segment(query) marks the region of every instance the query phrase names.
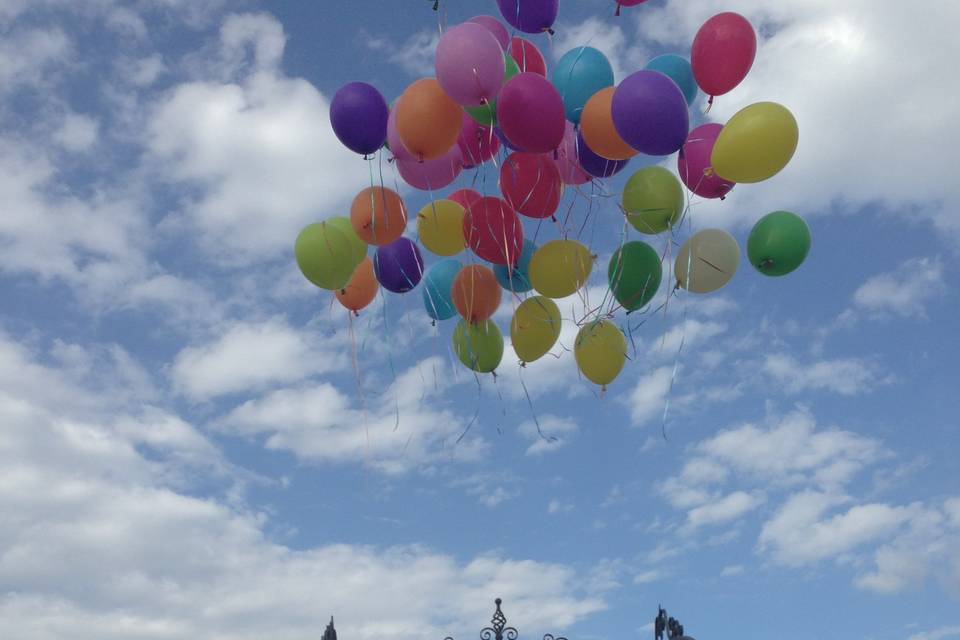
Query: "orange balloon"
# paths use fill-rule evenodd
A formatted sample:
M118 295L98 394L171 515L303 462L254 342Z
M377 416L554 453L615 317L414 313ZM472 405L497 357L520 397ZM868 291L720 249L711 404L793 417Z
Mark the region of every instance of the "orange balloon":
M473 265L462 268L455 278L451 289L452 299L455 307L462 317L469 322L481 322L490 318L499 306L501 299L501 289L492 269L482 265Z
M395 107L397 132L403 144L410 153L420 160L428 160L440 157L447 153L457 141L461 129L463 113L461 109L441 88L435 78L425 78L412 83L398 99Z
M351 223L356 233L364 242L374 245L385 245L397 240L404 232L407 222L407 213L403 202L399 195L391 189L379 187L368 187L360 192L353 201L350 214Z
M616 130L612 118L612 101L615 87L607 87L595 93L587 102L582 111L580 125L583 138L590 150L602 157L611 160L625 160L637 155L638 151L629 146L619 135Z
M335 291L336 298L346 309L356 312L368 306L375 298L379 289L379 284L375 276L373 262L368 255L355 269L348 283L344 288Z

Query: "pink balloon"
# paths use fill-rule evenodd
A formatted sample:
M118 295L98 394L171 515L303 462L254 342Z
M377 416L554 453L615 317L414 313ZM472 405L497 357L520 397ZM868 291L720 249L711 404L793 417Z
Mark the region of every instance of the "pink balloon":
M580 167L578 160L576 128L568 120L565 124L564 137L554 161L559 171L562 182L567 185L579 185L590 181L592 177Z
M725 180L714 173L711 166L711 154L716 140L724 126L717 123L708 123L693 129L688 135L678 157L678 172L681 179L692 192L704 198L723 198L733 187L735 183Z
M457 143L462 154L463 168L471 168L479 165L494 157L499 150L501 145L500 141L491 128L482 126L464 111L461 131Z
M480 15L469 19L468 21L482 25L492 33L500 45L502 50L507 51L511 43L511 39L508 30L499 20L492 16L488 15Z
M466 22L447 30L441 38L437 46L435 60L436 76L441 87L450 98L459 104L467 106L479 106L493 101L501 87L505 71L505 64L503 50L492 33L485 26L472 22Z
M725 94L734 88L745 78L753 63L756 51L756 36L752 26L743 16L732 12L724 12L711 17L699 29L694 39L691 51L691 65L695 79L699 87L711 97Z
M406 183L420 190L431 191L443 188L452 183L459 175L463 168L463 158L460 150L455 144L446 154L441 157L421 162L415 159L398 159L396 163L399 173Z
M387 142L390 152L396 160L410 160L417 161L416 156L409 152L403 144L396 127L396 108L390 110L387 123Z
M497 112L498 124L502 132L513 145L530 153L543 153L555 151L563 140L566 120L561 96L551 82L541 75L531 72L521 72L504 84L497 99Z

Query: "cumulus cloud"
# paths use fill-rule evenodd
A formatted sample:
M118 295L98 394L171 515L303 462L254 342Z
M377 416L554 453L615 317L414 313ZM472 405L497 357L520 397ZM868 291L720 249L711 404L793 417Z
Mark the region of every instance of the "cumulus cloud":
M904 262L891 272L879 274L870 278L855 291L853 298L855 308L877 315L882 314L904 317L926 318L926 305L945 292L942 263L939 259L921 258L914 258Z

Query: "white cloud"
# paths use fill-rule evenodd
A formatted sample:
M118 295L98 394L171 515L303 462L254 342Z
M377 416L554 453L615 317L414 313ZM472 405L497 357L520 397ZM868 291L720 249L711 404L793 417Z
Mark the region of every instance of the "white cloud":
M596 17L591 17L579 24L565 24L557 27L557 35L552 48L557 59L572 49L583 46L590 46L602 52L610 62L614 72L615 84L623 80L626 76L642 67L647 57L646 51L639 45L637 40L630 37L617 25Z
M735 491L725 496L691 509L688 513L687 522L693 529L705 525L721 524L737 519L761 505L765 499L761 494L751 494L741 491Z
M856 290L853 296L855 307L873 314L886 314L904 317L926 318L926 304L943 294L945 290L942 264L938 259L922 258L915 258L906 261L894 271L877 275L870 278Z
M570 513L574 509L574 505L555 498L549 501L547 508L547 513L551 515L564 514Z
M526 421L520 425L519 431L522 436L531 442L526 451L526 455L539 455L554 451L566 445L569 441L579 430L577 423L569 418L563 418L548 414L538 417L537 422L530 420Z
M878 368L870 362L860 359L853 358L822 360L807 364L802 363L792 356L784 353L773 353L765 356L762 366L763 372L769 375L788 392L794 394L810 391L830 391L844 395L854 395L868 391L882 382Z
M746 571L744 565L736 564L738 565L728 565L723 568L721 572L721 576L726 577L730 577L734 576L741 575Z
M402 45L397 45L389 39L363 34L364 41L367 47L374 51L383 53L386 60L400 67L412 77L430 77L435 76L435 52L440 36L436 30L422 30L408 37ZM391 98L387 97L389 103Z
M651 372L640 377L630 394L627 401L630 409L631 418L634 425L641 426L653 419L662 415L666 398L670 389L673 367L664 366L658 368Z
M931 630L913 634L907 640L942 640L948 638L960 637L960 626L946 626Z
M54 139L67 150L74 152L85 151L96 143L99 133L99 123L94 119L85 115L73 113L67 113L64 118L61 127L54 133Z
M634 584L648 584L659 580L663 578L663 572L654 568L653 570L644 571L636 575L633 580Z

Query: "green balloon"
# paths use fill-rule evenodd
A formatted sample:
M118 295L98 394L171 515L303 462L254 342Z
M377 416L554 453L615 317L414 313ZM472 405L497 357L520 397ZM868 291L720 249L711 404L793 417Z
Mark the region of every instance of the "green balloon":
M482 322L474 323L468 323L462 320L458 323L452 337L453 349L462 363L469 368L480 373L492 372L501 363L504 347L503 338L500 330L496 323L489 319Z
M356 266L352 247L347 236L335 227L326 223L314 223L304 228L298 236L295 245L295 255L298 266L306 278L318 287L331 290L341 289L346 286Z
M612 292L619 303L629 312L641 308L651 300L659 288L662 276L662 268L659 254L649 245L640 241L633 241L624 244L612 255L608 268L608 278Z
M793 271L803 263L809 251L811 243L811 236L808 226L800 216L786 211L777 211L768 214L759 220L753 228L748 238L747 249L749 259L752 265L761 273L768 276L783 276Z
M622 202L629 222L638 231L645 234L655 234L665 231L673 226L681 216L684 208L684 191L679 180L672 172L661 166L649 166L635 172L624 186Z
M360 264L367 255L368 245L356 233L349 218L338 216L327 219L327 223L343 233L347 238L350 244L354 261L354 267Z
M492 100L488 105L472 106L465 106L464 109L472 118L480 124L487 127L496 125L497 121L496 116L496 100ZM505 71L503 83L505 83L519 73L519 67L509 52L505 54Z

